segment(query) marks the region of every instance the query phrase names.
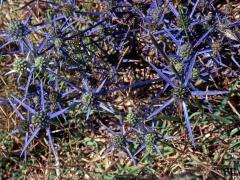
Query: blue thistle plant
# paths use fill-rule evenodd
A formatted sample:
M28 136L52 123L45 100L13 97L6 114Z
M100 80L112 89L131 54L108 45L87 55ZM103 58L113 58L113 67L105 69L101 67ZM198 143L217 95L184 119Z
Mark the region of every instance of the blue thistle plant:
M21 38L23 38L30 33L30 31L28 27L26 25L19 21L14 21L10 23L9 28L9 33L12 37L12 39L16 41L20 39Z
M38 72L42 72L46 70L48 66L48 62L44 57L40 56L38 57L36 57L34 64L34 66Z
M152 22L150 23L156 24L154 23L161 24L164 17L164 9L159 5L161 4L156 2L156 1L154 2L150 5L150 6L147 11L147 20L149 20Z
M117 126L119 127L120 131L121 132L115 132L111 129L109 128L101 122L101 125L107 129L110 134L111 132L112 138L112 145L105 150L102 154L101 157L105 156L107 154L114 149L118 149L122 150L126 152L133 162L135 164L136 164L136 160L132 154L129 148L131 143L134 143L134 141L128 138L128 132L125 132L124 129L122 119L122 117L120 113L119 120L119 124Z
M73 104L67 107L56 112L50 112L48 107L47 109L47 104L45 98L45 94L42 81L41 81L39 85L40 90L39 94L40 98L40 108L38 107L38 103L34 110L28 103L23 102L28 100L24 99L26 100L21 100L13 96L13 100L9 100L10 103L19 117L20 117L21 121L26 121L22 124L29 125L26 127L17 130L19 130L23 129L24 130L28 130L26 133L25 139L25 143L20 155L22 156L26 151L32 141L39 133L41 129L42 129L46 130L49 139L49 143L51 147L53 153L55 157L57 157L57 153L54 146L52 137L50 127L51 122L57 117L62 115L75 105ZM17 104L21 106L26 110L28 114L27 118L24 118L17 108L16 109Z
M45 35L45 39L41 42L38 48L38 53L41 54L45 53L45 52L50 50L53 51L52 48L54 47L57 52L63 47L66 36L66 31L68 27L69 26L65 27L65 24L61 25L52 25L54 26L49 28L48 32L41 33Z
M205 96L226 94L228 91L212 90L200 91L211 83L209 87L216 83L215 78L221 75L235 77L239 75L238 70L240 66L238 61L239 37L238 29L240 21L233 22L217 10L213 0L192 0L182 3L176 3L172 1L154 0L150 2L142 0L137 2L132 0L102 1L98 2L101 8L81 8L76 0L65 0L63 1L40 1L46 5L47 17L38 24L34 24L34 16L30 15L23 21L12 21L6 31L0 33L0 37L3 37L4 43L0 45L0 55L22 53L13 61L11 73L18 73L17 90L24 90L22 98L12 97L7 101L0 97L0 103L12 107L20 119L18 128L13 133L23 132L25 134L24 143L21 155L27 156L27 149L40 132L46 131L51 149L56 158L57 153L51 132L55 120L63 120L67 123L72 116L66 113L70 109L75 108L73 113L77 112L84 115L87 123L91 114L97 112L99 116L103 113L113 115L119 119L116 130L108 127L101 121L100 122L112 136L111 144L101 156L105 155L115 149L124 150L136 165L136 156L144 150L149 154L162 154L158 145L163 141L174 138L173 136L162 136L157 115L164 110L167 115L174 114L176 109L183 114L191 143L196 148L196 144L190 122L188 106L197 99L211 111L210 104ZM112 92L134 89L135 97L135 89L145 85L147 89L151 84L161 82L162 88L158 93L151 86L148 90L156 95L147 108L142 111L138 105L134 105L135 110L126 112L123 125L121 114L118 116L110 103L116 95ZM150 68L159 76L155 79L147 78L152 75L147 66L150 59L154 59L154 63L150 63ZM166 101L151 112L152 107L158 101L159 97L166 97ZM4 52L8 45L16 44L20 48ZM133 71L134 75L130 77L131 83L125 81L124 75ZM143 93L147 101L151 95L147 93L143 87ZM22 9L37 1L29 1ZM140 100L142 106L147 102ZM174 109L168 108L170 106L179 107ZM73 117L77 119L77 113ZM161 65L156 67L155 63ZM145 79L140 81L135 79Z
M187 106L187 99L192 96L197 96L201 98L204 96L213 95L220 95L228 93L227 91L200 91L193 89L192 90L190 84L190 80L192 73L193 67L195 63L195 58L193 58L188 71L186 74L184 79L176 85L165 75L162 72L162 71L152 64L150 63L151 66L157 73L167 84L173 88L172 95L173 96L169 99L158 108L151 113L148 117L148 119L150 119L155 116L161 111L168 106L175 102L179 103L182 107L183 108L184 116L189 135L191 141L193 146L196 147L196 146L190 123Z
M29 63L23 59L16 59L18 60L14 61L13 66L13 71L18 73L21 74L26 73L29 69Z
M108 112L113 113L115 112L111 109L113 108L108 108L104 103L100 101L99 96L101 96L103 91L103 88L105 84L107 79L103 80L99 86L95 89L91 88L86 79L83 78L82 81L83 87L82 94L79 100L75 100L74 102L79 103L84 111L86 111L86 121L88 120L91 112L94 107L96 108L100 108Z
M25 57L17 58L12 64L12 70L5 74L7 75L13 73L17 73L19 74L17 83L18 81L19 83L20 76L21 78L24 74L23 79L27 79L24 89L25 89L25 92L24 97L26 97L28 92L28 88L33 84L35 84L35 81L38 81L44 77L47 77L52 72L48 72L47 69L49 65L49 64L45 57L41 56L37 56L35 57L29 52L27 56Z
M22 21L18 21L18 20L10 22L10 23L6 31L0 32L0 37L1 37L6 40L6 43L0 46L0 49L2 49L11 44L12 43L16 43L20 49L7 52L0 52L0 55L9 54L13 54L24 53L30 51L34 50L33 49L30 38L30 35L40 30L46 26L40 26L36 28L33 28L35 27L29 25L29 20L30 22L31 15L26 18L26 19Z
M157 153L161 156L163 157L163 155L160 150L158 146L158 145L162 140L166 140L176 138L173 136L162 136L158 133L156 128L158 124L159 123L152 123L151 129L150 127L149 129L146 125L143 130L138 130L134 129L138 136L137 142L139 142L139 146L140 146L136 152L135 151L134 157L136 156L145 149L148 154L153 154Z
M135 113L131 111L130 110L126 116L126 120L130 125L134 127L134 126L138 125L140 120L139 119Z
M1 33L0 36L6 39L7 42L4 45L0 46L0 50L1 49L14 42L16 42L20 48L20 50L12 52L13 53L20 52L24 52L24 48L29 47L26 40L30 41L29 40L27 36L28 35L32 32L31 31L28 26L27 23L27 21L23 22L19 21L14 21L10 23L7 31Z
M103 14L99 12L88 12L84 11L84 9L81 10L77 4L77 1L75 0L68 0L66 1L61 1L63 2L53 4L52 7L53 8L55 9L55 12L59 13L59 17L64 18L65 21L69 23L67 24L74 23L84 21L83 15L92 15L96 16L101 15ZM90 3L92 2L87 2Z
M12 74L13 73L17 73L18 75L17 83L18 81L19 83L19 79L20 79L22 75L24 75L28 74L28 73L30 70L31 66L29 62L22 58L17 58L17 60L16 58L12 64L12 70L5 74L6 75Z

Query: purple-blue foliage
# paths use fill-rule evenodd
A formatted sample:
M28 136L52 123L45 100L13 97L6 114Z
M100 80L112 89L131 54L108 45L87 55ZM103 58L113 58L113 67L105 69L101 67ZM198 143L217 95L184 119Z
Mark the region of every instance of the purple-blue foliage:
M233 77L239 76L239 57L240 37L236 30L239 26L240 22L233 22L217 10L213 0L206 3L202 0L191 1L187 4L176 4L167 0L154 0L150 3L118 0L120 1L100 1L99 6L106 7L101 11L94 10L90 11L87 7L80 8L78 0L67 0L60 3L43 1L48 8L46 20L38 24L33 23L31 14L24 20L18 20L10 22L6 30L0 33L0 37L4 38L4 43L0 45L0 55L13 54L12 70L7 74L18 73L17 87L21 90L18 98L14 96L10 97L8 101L1 98L0 103L7 104L11 106L19 117L19 128L12 133L25 132L25 140L21 155L27 156L26 152L31 142L44 130L46 131L53 154L57 157L57 152L51 132L51 128L59 128L56 126L52 127L53 121L64 119L67 123L70 119L70 110L78 110L82 112L87 123L94 117L95 112L117 118L120 122L116 127L116 132L99 120L102 127L106 128L112 136L112 145L104 151L103 156L115 149L124 150L135 164L139 155L145 148L149 154L156 152L162 155L159 146L162 140L174 139L176 135L170 136L159 133L160 125L159 114L165 114L164 110L168 108L167 116L175 115L177 111L182 112L188 134L194 148L202 144L194 139L194 132L191 126L189 115L192 103L197 99L211 111L211 103L204 97L216 95L223 95L229 92L225 89L218 89L212 85L208 90L209 83L215 83L215 78L220 74ZM138 90L154 85L162 88L156 94L143 91L144 96L149 96L150 104L135 108L139 111L121 112L111 97L113 93L130 89ZM138 78L130 77L136 81L126 84L121 75L131 69L138 69L151 70L151 75L158 76L157 78ZM154 105L159 103L159 99L165 99L158 108L153 109ZM42 37L34 40L34 36ZM122 119L124 113L128 115ZM9 50L11 44L14 48Z

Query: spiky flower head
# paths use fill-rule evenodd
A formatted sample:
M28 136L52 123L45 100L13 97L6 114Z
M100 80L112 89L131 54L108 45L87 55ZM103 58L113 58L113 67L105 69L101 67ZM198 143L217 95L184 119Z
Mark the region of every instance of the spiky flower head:
M156 132L149 132L151 133L147 133L144 138L145 142L147 142L149 144L154 144L157 140L158 137Z
M113 137L113 142L114 146L118 147L122 147L126 145L126 140L123 135L117 135Z
M42 127L46 127L48 119L48 116L46 112L37 112L37 113L33 115L32 120L32 125L35 127L40 127L38 126Z
M126 120L132 125L136 125L138 123L138 119L135 113L131 112L129 112L126 117Z
M161 15L163 11L162 9L158 8L149 8L147 12L148 14L154 22L157 22Z
M15 40L19 40L17 39L22 38L28 34L29 34L29 30L28 27L21 22L19 21L14 21L10 23L8 28L10 33L12 39L13 38Z
M176 62L178 63L174 64L174 66L178 72L181 72L184 66L185 65L181 62Z
M81 101L84 107L88 107L92 102L93 98L93 94L90 92L85 92L81 97Z
M170 58L171 65L173 65L178 72L181 72L184 66L184 63L182 62L177 61L175 58Z
M191 77L194 79L198 78L200 74L199 69L195 68L193 68Z
M183 44L180 48L179 53L180 57L185 58L189 57L189 56L191 53L191 46L190 45L186 43L187 44Z
M173 92L173 96L177 98L178 99L182 99L188 97L190 94L190 90L186 87L178 87L174 89Z
M44 71L42 70L46 69L47 65L46 59L44 57L40 56L36 58L35 61L35 67L40 71Z
M155 148L153 144L147 144L146 147L146 151L150 154L154 154L155 152Z
M13 66L13 70L21 74L26 73L29 67L29 66L28 62L23 59L18 59L14 61Z
M214 55L215 54L221 51L222 49L222 44L218 41L216 41L212 43L211 47L213 51Z
M62 38L59 37L55 37L54 40L54 44L57 49L60 49L62 47L64 42Z

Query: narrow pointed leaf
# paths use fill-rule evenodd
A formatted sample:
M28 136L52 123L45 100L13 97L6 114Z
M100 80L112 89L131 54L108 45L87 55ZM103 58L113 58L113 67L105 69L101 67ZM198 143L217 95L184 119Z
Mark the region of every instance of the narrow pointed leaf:
M99 93L102 89L106 82L107 78L100 84L101 85L97 88L96 93Z
M104 103L100 102L99 107L100 107L106 111L112 114L114 114L114 110L113 109L109 109Z
M63 110L61 104L58 102L57 101L57 106L60 111L62 111ZM62 116L64 119L65 121L66 119L66 117L64 113L63 112Z
M189 137L191 141L194 148L196 148L196 147L193 134L192 131L190 121L189 119L187 107L185 102L183 100L182 102L184 114L185 119L188 132L189 133Z
M20 118L22 120L24 120L24 118L22 114L20 112L15 105L15 103L14 105L10 99L9 98L9 102L11 106L12 106L14 110Z
M163 157L163 153L162 155L161 151L157 145L154 145L154 147L158 154L162 157Z
M191 91L191 95L202 96L208 96L211 95L209 96L214 95L221 95L229 93L228 91Z
M134 155L135 156L141 152L146 146L146 143L144 143L144 145L143 143L139 149L138 149Z
M21 152L20 156L22 156L24 152L25 152L29 145L32 141L38 134L41 128L39 127L37 127L33 132L29 139L27 141L24 145L24 146Z
M86 122L88 120L92 109L91 104L87 109L86 118Z
M193 15L196 9L196 8L198 5L200 1L201 0L197 0L195 4L194 3L194 7L193 7L189 17L192 18Z
M114 136L118 135L104 124L101 122L100 122L102 126L103 126Z
M173 2L169 2L168 5L168 6L177 18L178 17L180 16L180 15L178 11L176 9L172 3Z
M135 161L134 157L130 151L129 148L125 147L123 147L127 152L128 155L132 160L134 164L135 166L136 164L136 159Z
M196 57L195 55L192 59L187 72L183 86L186 87L187 87L188 84L192 75L193 68L195 64L196 58Z
M57 152L54 146L53 139L51 134L50 127L47 127L46 129L49 141L50 146L55 157L57 157Z
M44 97L43 84L41 79L40 81L40 91L41 101L41 105L42 111L45 111L45 101Z
M83 77L82 81L84 88L86 91L90 91L90 88L88 84L87 79L86 81Z
M28 77L27 84L25 88L24 98L28 97L27 96L28 91L30 84L33 74L33 71L35 70L31 69Z
M107 154L114 149L114 145L112 145L104 151L100 156L101 157L105 156Z
M166 107L169 106L173 101L174 103L175 98L172 98L170 99L163 104L152 113L150 115L147 119L150 119L155 116L162 110Z
M213 29L212 28L210 29L197 41L193 46L193 48L197 47L208 35Z
M29 134L30 133L26 132L24 142L24 144L26 144L29 136ZM26 162L27 155L27 151L24 152L24 158Z
M55 118L60 115L62 115L70 108L68 107L66 108L65 108L59 111L53 113L49 115L50 120L51 119Z
M34 114L36 113L36 111L26 104L18 99L16 97L12 96L14 99L16 101L27 110Z
M170 84L166 84L164 88L160 91L158 93L154 99L153 99L151 103L148 107L146 111L143 113L145 114L149 112L149 111L157 100L160 96L161 94L162 96L162 94L169 85Z
M174 88L176 87L173 83L167 76L162 73L163 72L151 63L150 64L151 66L157 73L161 78Z

